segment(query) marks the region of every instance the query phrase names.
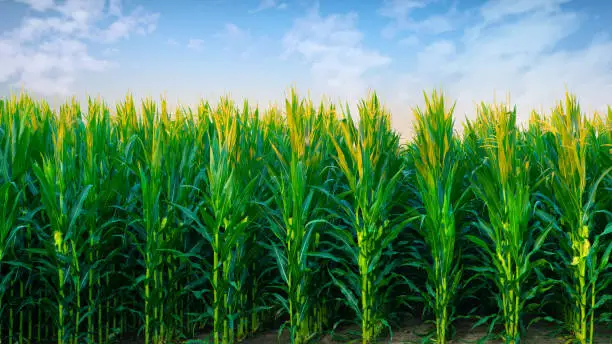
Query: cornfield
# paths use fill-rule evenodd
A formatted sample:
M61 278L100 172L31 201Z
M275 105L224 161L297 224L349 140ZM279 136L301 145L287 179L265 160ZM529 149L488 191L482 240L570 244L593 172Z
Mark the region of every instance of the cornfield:
M391 115L374 92L358 104L358 113L325 101L317 105L292 90L283 105L262 109L224 98L215 105L202 101L197 107L168 112L166 101L143 100L139 107L130 95L113 110L100 99L89 99L85 110L74 99L55 111L45 102L25 94L0 99L0 343L172 343L239 343L267 331L277 331L279 342L314 343L331 333L342 342L395 341L393 332L413 317L429 325L418 341L448 344L455 339L461 322L486 329L483 341L524 344L529 327L544 323L559 340L584 344L605 342L612 325L612 107L605 113L584 114L575 96L569 94L548 113L533 112L524 128L517 124L517 111L508 104L480 104L460 136L455 131L454 107L438 91L425 95L425 106L415 108L414 138L404 143L391 127Z

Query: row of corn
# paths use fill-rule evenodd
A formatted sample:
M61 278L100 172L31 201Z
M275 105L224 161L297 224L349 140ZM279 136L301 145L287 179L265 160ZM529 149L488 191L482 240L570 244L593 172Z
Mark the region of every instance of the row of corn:
M155 344L204 338L215 344L237 343L266 329L275 329L292 343L315 342L321 335L355 324L360 328L359 342L368 343L393 336L393 330L413 315L433 324L423 340L441 343L452 341L458 319L471 319L474 326L487 326L487 339L523 344L528 326L537 322L551 322L562 336L577 343L596 343L612 322L612 111L586 116L570 94L547 114L533 112L527 126L519 127L515 109L506 104L480 104L458 136L452 107L440 93L425 94L425 106L414 108L415 136L404 145L391 127L390 115L374 93L359 103L357 115L326 101L316 104L291 92L283 105L264 110L224 98L214 106L204 101L195 108L169 112L165 101L143 100L138 107L130 95L113 110L99 99L90 99L85 110L73 99L54 112L47 103L23 96L0 99L0 343L113 343L128 337Z

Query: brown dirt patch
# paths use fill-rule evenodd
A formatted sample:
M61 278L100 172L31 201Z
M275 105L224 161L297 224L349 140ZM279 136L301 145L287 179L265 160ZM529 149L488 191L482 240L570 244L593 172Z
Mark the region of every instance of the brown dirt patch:
M392 343L421 343L422 335L430 329L430 325L421 323L413 322L394 330ZM534 325L529 330L524 342L527 344L556 344L567 343L567 339L551 334L554 329L552 326L538 325ZM326 335L321 338L313 340L312 344L330 344L349 343L360 344L359 336L355 334L359 331L357 326L338 331L337 335ZM471 324L466 322L457 325L457 333L454 339L450 343L454 344L465 343L477 343L479 339L485 337L487 329L483 327L471 330ZM289 337L286 331L279 340L277 331L269 331L244 340L242 343L247 344L284 344L289 343ZM598 337L594 339L594 344L612 344L612 331L601 329L598 333ZM377 341L380 343L389 343L389 338L384 338ZM490 340L485 343L490 343L495 344L504 342L497 340Z

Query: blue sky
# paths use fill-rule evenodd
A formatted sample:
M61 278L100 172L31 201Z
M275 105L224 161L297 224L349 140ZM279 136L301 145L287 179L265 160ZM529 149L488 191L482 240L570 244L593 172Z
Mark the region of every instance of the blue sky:
M605 109L612 96L612 25L612 2L604 0L380 0L345 1L341 0L109 0L0 0L0 96L22 88L55 101L73 95L79 98L101 95L110 103L123 97L129 89L137 98L166 94L169 104L193 105L203 98L215 100L227 93L237 99L246 98L263 106L282 99L287 89L292 86L318 100L323 94L335 101L347 101L353 104L370 89L375 89L392 112L394 127L405 135L411 129L411 107L422 104L422 91L440 87L451 100L457 101L457 118L473 117L475 102L510 99L519 108L519 119L526 120L531 109L548 109L562 97L566 88L577 94L585 111Z

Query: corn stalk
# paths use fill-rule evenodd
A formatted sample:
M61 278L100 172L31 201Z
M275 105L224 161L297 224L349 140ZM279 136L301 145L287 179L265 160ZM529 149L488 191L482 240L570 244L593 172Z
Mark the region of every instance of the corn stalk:
M485 204L487 217L482 217L477 224L489 244L479 237L469 236L470 241L483 249L491 260L491 269L486 276L497 285L497 296L498 306L501 312L500 319L504 325L503 337L506 343L520 343L522 331L521 319L525 303L534 297L541 286L526 284L528 278L535 268L547 264L543 258L533 262L532 257L541 247L551 227L543 231L529 225L534 212L534 206L531 200L529 158L520 145L518 131L516 124L516 109L510 110L501 104L492 108L482 103L477 119L485 127L485 132L480 134L485 141L483 145L485 156L481 166L474 172L473 185L476 194Z
M391 131L389 114L380 103L377 94L373 94L359 105L359 122L357 127L347 109L347 116L338 126L341 133L338 138L334 132L329 132L330 138L336 149L337 165L348 183L348 203L338 202L344 211L356 240L345 233L338 233L337 237L342 242L349 243L345 250L358 268L358 276L347 279L360 282L349 289L346 284L334 277L335 281L361 320L362 343L370 343L374 341L384 326L389 327L384 311L387 304L386 291L392 281L394 262L385 260L385 251L403 228L405 223L394 223L395 219L390 213L396 188L401 174L401 163L398 158L399 144L399 137ZM346 270L336 272L345 276L350 270ZM360 307L356 307L358 298Z
M462 273L455 219L455 204L457 200L454 193L457 185L458 154L457 142L453 137L453 116L454 106L449 109L445 107L443 95L434 92L431 97L425 96L425 107L422 111L418 106L414 112L416 120L416 148L412 150L417 171L417 185L424 210L424 221L419 230L427 246L432 260L424 266L428 276L427 294L425 296L428 306L432 308L435 316L436 338L437 343L445 343L449 340L448 330L454 315L454 298L460 283Z
M574 95L566 94L566 99L553 110L548 129L554 136L553 149L550 154L551 180L555 204L560 213L554 215L559 218L558 225L562 231L559 235L563 256L562 264L559 268L567 273L562 280L568 301L568 325L575 340L580 343L593 343L595 314L599 306L598 296L609 282L598 283L600 274L609 268L609 259L612 248L612 243L603 238L612 232L612 226L607 225L604 229L594 227L593 219L600 206L596 201L598 186L612 168L607 168L598 176L590 176L587 162L588 132L585 116L581 113L579 105Z
M54 137L54 153L53 158L43 158L42 164L35 164L33 169L40 185L41 199L45 213L50 224L51 233L47 237L49 241L47 248L51 251L57 274L57 336L58 344L78 342L81 310L81 290L82 278L80 266L83 251L82 238L84 237L83 226L77 220L84 211L83 206L91 187L90 185L81 187L78 183L74 183L77 178L77 164L74 150L76 146L76 129L79 125L78 120L79 108L74 102L60 111L60 117L56 133Z
M292 343L301 344L305 342L314 334L310 325L314 323L311 319L313 309L315 290L312 284L312 277L316 268L312 263L310 252L315 247L318 236L317 231L322 220L317 219L317 189L322 183L321 163L325 160L325 150L324 141L319 138L324 135L322 118L317 118L312 103L300 100L293 89L290 98L285 101L287 132L281 126L270 133L270 143L276 159L269 164L270 182L269 186L274 193L272 200L266 206L273 236L266 248L270 249L276 261L282 281L281 288L287 296L275 293L275 298L281 302L282 307L289 315L289 326ZM269 204L276 206L277 212L273 211Z

